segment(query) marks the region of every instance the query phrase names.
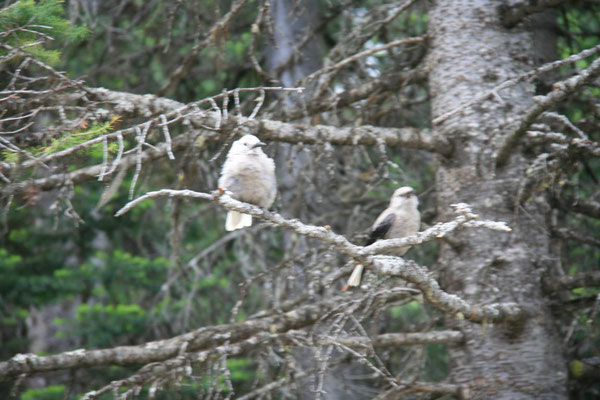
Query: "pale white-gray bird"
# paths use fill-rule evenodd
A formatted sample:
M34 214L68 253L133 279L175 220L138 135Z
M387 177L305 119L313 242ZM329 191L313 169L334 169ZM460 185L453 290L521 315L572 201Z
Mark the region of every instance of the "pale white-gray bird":
M417 233L420 226L420 214L418 210L418 199L413 188L406 186L400 188L395 191L390 201L389 207L383 211L375 221L371 228L371 233L366 246L371 244L378 240L383 239L402 238ZM363 264L358 264L354 269L346 285L343 290L347 290L349 286L359 286L363 269ZM390 251L389 254L400 256L404 255L411 246L405 246Z
M263 152L261 147L267 145L255 136L248 134L233 143L228 153L222 169L218 184L220 188L231 192L233 198L265 208L269 208L273 203L277 192L276 185L275 166L274 161ZM227 214L225 227L227 231L231 231L252 225L252 216L230 210Z

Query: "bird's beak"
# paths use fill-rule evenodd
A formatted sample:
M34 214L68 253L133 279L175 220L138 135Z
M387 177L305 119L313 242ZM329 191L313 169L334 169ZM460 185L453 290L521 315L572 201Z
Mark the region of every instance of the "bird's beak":
M252 148L261 147L266 146L267 144L261 141L261 142L256 143Z

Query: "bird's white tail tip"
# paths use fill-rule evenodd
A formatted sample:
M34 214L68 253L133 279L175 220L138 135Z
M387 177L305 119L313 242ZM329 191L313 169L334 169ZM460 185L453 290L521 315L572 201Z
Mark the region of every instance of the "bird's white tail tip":
M230 210L227 214L225 226L226 231L232 231L246 227L252 226L252 216L248 214L238 213L240 212Z
M348 289L348 287L356 287L360 285L362 272L364 267L362 264L357 264L354 269L349 279L348 280L347 284L344 288L344 291Z

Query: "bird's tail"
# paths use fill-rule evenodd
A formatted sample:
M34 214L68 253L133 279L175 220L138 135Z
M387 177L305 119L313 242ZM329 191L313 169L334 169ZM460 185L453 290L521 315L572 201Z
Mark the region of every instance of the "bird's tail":
M357 264L354 269L346 285L343 289L343 291L345 291L350 287L355 287L360 285L361 280L361 276L364 268L362 264Z
M240 213L236 211L231 210L227 212L225 227L226 231L231 231L251 226L252 224L252 216L248 214Z

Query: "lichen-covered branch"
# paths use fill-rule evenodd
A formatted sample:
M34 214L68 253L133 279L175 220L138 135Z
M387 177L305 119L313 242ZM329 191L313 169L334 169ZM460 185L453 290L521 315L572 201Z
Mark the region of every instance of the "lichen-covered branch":
M435 307L460 319L465 319L475 322L497 322L505 320L513 321L521 319L526 316L525 310L517 303L496 303L483 306L469 304L458 296L444 292L439 286L438 282L430 277L427 269L416 264L415 262L392 256L374 256L372 259L374 271L381 274L399 277L413 284L421 290L426 300Z
M77 350L52 356L18 355L8 361L0 363L0 380L21 374L111 364L147 363L171 359L181 353L182 349L187 352L198 351L228 343L233 344L264 332L277 333L300 328L314 323L331 310L346 301L347 297L338 296L318 303L298 307L281 315L272 315L237 323L202 328L170 339L151 342L138 346L122 346L110 349L90 350ZM514 303L493 304L484 306L471 305L456 296L443 292L437 283L424 268L398 257L384 256L369 256L364 247L354 245L343 236L334 233L327 227L306 225L297 220L289 220L250 204L240 202L218 191L211 194L182 190L171 190L166 189L146 194L130 202L116 213L122 215L144 200L163 196L197 198L215 202L228 209L251 214L258 218L296 232L331 244L344 253L364 263L379 273L400 277L417 286L431 304L448 313L477 322L490 322L523 317L523 309ZM430 235L433 239L436 231L446 233L462 224L452 221L446 225L435 226ZM463 216L471 214L468 219L476 218L465 204L457 207ZM402 341L397 337L382 338L383 342ZM453 334L448 340L458 340L457 336ZM468 222L464 218L459 221L464 225ZM404 337L405 343L411 339ZM419 238L416 243L425 239Z
M294 344L290 336L294 337L293 332L285 333L260 332L254 336L239 342L230 344L226 343L218 347L198 352L187 352L163 362L149 364L130 377L112 382L101 389L89 393L83 398L92 400L111 390L124 387L136 388L161 378L169 380L180 378L191 373L191 366L204 363L223 354L230 356L238 356L257 348L277 341ZM319 338L318 342L322 344L334 344L351 347L397 347L411 345L438 343L459 343L463 338L463 333L456 331L434 331L432 332L401 334L394 333L378 335L371 339L367 337L345 338ZM268 385L261 390L262 393L275 389L278 385Z
M584 154L596 157L600 156L600 144L589 139L575 138L571 138L561 133L553 132L527 131L526 133L528 138L549 143L567 144L571 150L575 150Z
M426 129L406 128L384 128L369 126L347 127L337 127L326 125L310 125L288 123L272 120L258 120L230 115L225 118L220 109L202 110L198 106L216 104L215 100L240 92L283 91L298 91L302 88L266 87L244 88L228 91L211 97L187 104L152 95L142 95L113 91L102 88L86 88L81 92L95 101L108 105L112 112L129 117L143 117L148 119L137 125L99 136L63 150L45 155L33 160L22 162L19 167L28 168L50 161L57 160L105 141L118 139L122 141L125 136L132 135L149 123L162 128L166 127L165 120L169 123L185 118L194 129L205 130L209 127L219 133L212 135L211 140L217 140L230 134L241 125L246 133L251 133L265 140L310 144L321 143L329 143L337 145L365 145L372 146L383 143L389 146L399 146L430 151L448 155L452 149L448 140ZM74 173L80 181L90 173L85 169ZM67 95L64 101L76 101L81 95ZM101 168L95 173L95 167L86 167L93 169L96 178L101 173ZM156 158L171 154L168 150ZM54 178L39 182L49 184ZM172 142L174 147L179 137L175 137ZM70 177L56 177L61 179ZM36 181L30 181L30 185Z
M448 140L427 129L408 128L385 128L370 126L346 127L338 127L326 125L311 125L288 123L274 120L262 119L258 120L228 115L228 123L221 127L221 133L229 133L234 128L243 126L245 132L253 134L263 139L282 142L311 144L318 143L329 143L337 145L364 145L375 146L379 140L389 146L399 146L435 152L448 155L452 149ZM181 113L190 109L189 105L151 95L139 95L123 92L112 91L101 88L94 89L87 88L95 100L108 102L112 104L115 112L136 115L155 116L159 118L160 114L170 114L177 110ZM207 126L216 126L219 116L214 112L199 111L194 113L185 112L193 127L200 129ZM361 97L364 92L348 94L348 99Z
M45 191L54 189L69 184L76 184L87 181L97 179L102 169L102 164L81 168L74 171L51 175L43 178L29 179L24 181L11 183L3 187L0 191L3 195L21 195L29 191ZM169 149L167 143L161 143L142 152L140 160L144 162L166 157ZM184 149L190 145L190 138L198 134L198 132L190 132L185 135L180 135L173 140L171 146L171 150L175 151L179 151ZM137 154L132 154L121 158L114 166L113 172L122 168L129 168L135 165L138 159Z
M122 215L144 200L157 197L185 197L198 198L215 202L228 209L248 214L263 220L293 231L304 236L314 238L333 245L335 248L381 274L396 276L416 285L423 293L426 299L437 308L447 313L476 322L494 322L508 319L515 320L524 317L524 309L516 303L499 303L482 306L471 305L458 297L447 293L441 290L436 280L430 277L427 270L411 261L407 261L400 257L386 256L370 256L374 251L368 247L354 245L343 236L333 232L327 227L307 225L297 220L288 220L279 215L250 204L238 201L225 194L216 191L211 194L196 192L188 190L176 190L165 189L157 191L150 192L128 203L114 215L118 216ZM444 235L461 226L459 218L459 222L451 221L445 224L437 225L429 230L427 238L431 240L442 231ZM463 225L469 222L482 222L481 227L491 227L506 231L510 229L504 224L495 222L489 223L481 221L464 221ZM460 204L455 207L460 214L475 218L468 205ZM425 241L426 239L409 237L405 241L414 240L418 243Z
M226 342L234 343L248 338L261 332L277 333L300 328L314 323L325 314L349 299L351 296L337 296L323 301L298 307L283 314L274 314L242 322L205 327L168 339L155 341L136 346L119 346L114 348L89 350L81 349L48 356L38 356L34 354L19 354L6 361L0 363L0 380L10 378L25 373L36 373L64 369L108 365L145 364L170 359L177 356L183 351L191 352L213 348L222 345Z
M386 347L390 348L424 344L457 343L461 342L464 338L463 332L452 330L446 330L444 331L418 332L412 333L389 333L377 335L371 338L362 336L354 337L336 337L335 342L343 344L349 347ZM327 338L323 341L328 344Z

